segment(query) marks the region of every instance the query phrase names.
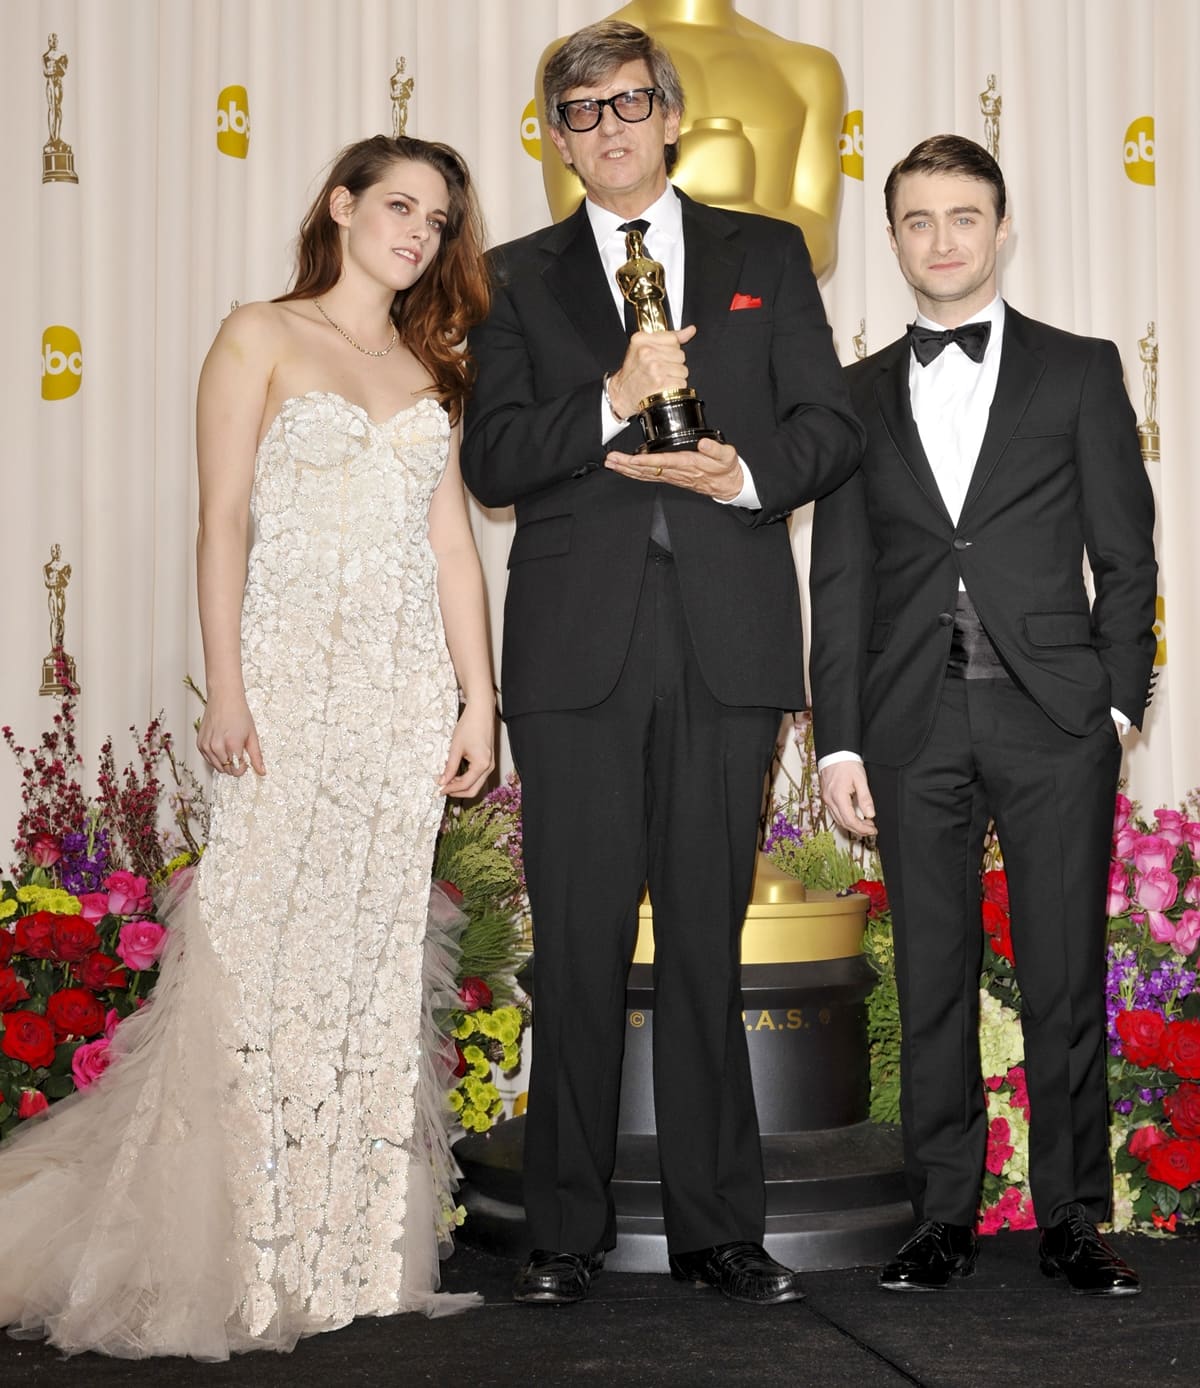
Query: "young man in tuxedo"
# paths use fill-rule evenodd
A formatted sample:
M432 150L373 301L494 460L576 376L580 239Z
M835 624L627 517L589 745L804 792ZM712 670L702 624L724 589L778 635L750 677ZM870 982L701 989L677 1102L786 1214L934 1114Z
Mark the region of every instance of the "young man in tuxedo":
M782 711L803 704L800 602L785 518L793 508L847 478L862 448L801 232L786 223L696 204L669 184L684 98L669 55L638 27L610 21L574 33L546 64L543 87L550 140L585 185L585 202L568 218L493 252L494 308L470 339L479 377L465 422L463 476L484 505L515 505L517 527L509 559L501 688L504 713L523 789L525 861L536 947L534 1044L524 1154L525 1207L534 1250L516 1278L515 1299L539 1305L580 1301L616 1237L610 1186L615 1151L628 967L636 936L639 893L648 882L655 927L655 1102L670 1269L678 1279L715 1286L732 1298L770 1304L799 1298L797 1276L765 1254L761 1154L741 1011L739 935L751 888L761 795ZM640 455L639 402L653 393L692 386L727 441ZM626 227L637 220L647 255L664 266L669 331L631 333L614 274L626 258Z
M1152 498L1114 344L1068 334L1024 317L997 296L996 257L1009 231L1003 175L992 156L969 140L944 134L922 142L891 171L885 191L891 245L920 310L909 334L848 370L852 400L869 433L862 468L815 509L812 570L813 634L810 673L822 793L837 822L851 834L876 834L893 914L902 1027L902 1125L917 1231L879 1275L888 1290L934 1290L973 1270L987 1125L977 1037L981 952L980 859L987 822L995 819L1007 874L1031 1109L1030 1183L1041 1232L1040 1267L1078 1293L1136 1294L1139 1279L1095 1232L1110 1206L1104 994L1105 894L1122 733L1142 720L1151 678L1156 581ZM1091 603L1082 574L1085 552L1095 581Z

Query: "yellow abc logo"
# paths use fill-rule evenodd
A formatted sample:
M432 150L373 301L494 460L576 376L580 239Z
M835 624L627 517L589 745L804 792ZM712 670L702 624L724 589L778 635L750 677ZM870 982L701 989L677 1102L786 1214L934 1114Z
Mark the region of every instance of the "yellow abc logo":
M240 85L232 85L224 88L219 94L217 104L216 137L217 147L220 152L232 157L245 159L248 153L250 130L250 120L248 98L246 88Z
M51 325L43 332L41 358L41 395L44 400L60 400L75 394L81 386L83 364L80 338L74 330L62 325Z
M1153 662L1155 667L1161 667L1167 665L1167 641L1166 628L1165 601L1162 595L1157 595L1155 606L1155 620L1152 628L1156 639L1156 654Z
M1155 185L1155 156L1154 117L1143 116L1134 120L1126 130L1123 157L1125 172L1132 181L1145 185Z
M522 113L520 128L521 144L527 154L532 158L540 162L541 158L541 132L534 99L530 99Z
M857 109L847 113L844 118L838 144L842 170L845 175L862 181L864 177L864 155L863 110Z

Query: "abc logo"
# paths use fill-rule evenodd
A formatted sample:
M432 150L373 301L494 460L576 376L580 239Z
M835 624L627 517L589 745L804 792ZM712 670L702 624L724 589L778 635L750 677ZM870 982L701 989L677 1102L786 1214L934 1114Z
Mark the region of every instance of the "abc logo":
M217 111L216 138L218 150L228 156L245 159L248 153L250 130L250 118L247 92L245 86L233 85L224 88L219 94Z
M530 99L521 116L520 135L522 146L527 154L532 158L541 162L541 152L540 124L537 116L535 99Z
M80 338L75 331L63 325L53 325L46 328L43 334L41 358L41 395L44 400L60 400L75 394L81 386L83 364Z
M1156 639L1156 652L1154 660L1154 666L1159 667L1165 666L1167 662L1167 647L1165 601L1162 595L1157 595L1155 606L1155 620L1153 626L1153 632Z
M1134 120L1126 130L1123 156L1124 168L1128 177L1137 184L1155 185L1155 156L1154 117L1144 116Z
M842 170L845 175L862 181L864 177L864 156L863 111L859 109L848 112L844 118L838 144Z

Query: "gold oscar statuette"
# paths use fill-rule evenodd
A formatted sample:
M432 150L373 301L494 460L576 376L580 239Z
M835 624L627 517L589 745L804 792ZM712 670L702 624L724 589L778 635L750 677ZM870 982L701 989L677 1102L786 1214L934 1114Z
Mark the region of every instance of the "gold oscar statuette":
M68 57L58 51L58 35L52 32L48 37L48 48L42 56L43 72L46 86L47 114L49 138L43 149L43 182L79 182L74 165L74 154L70 145L61 138L64 78L68 67Z
M60 545L56 543L51 546L51 558L43 568L50 618L50 653L43 661L43 675L39 694L47 696L57 696L79 692L74 658L65 652L65 623L66 591L71 575L71 565L62 563Z
M856 360L864 360L868 354L865 323L865 318L860 318L859 331L852 338L853 346Z
M1158 344L1155 321L1150 321L1147 326L1147 335L1138 341L1139 357L1143 364L1144 404L1145 419L1137 425L1142 458L1146 462L1158 462L1160 458L1160 435L1157 417L1158 381Z
M403 138L406 134L409 101L414 91L414 78L404 76L406 69L406 60L402 55L396 58L396 67L390 79L390 93L392 109L392 138Z
M654 393L640 402L637 414L645 437L637 452L660 452L693 449L702 437L724 442L722 433L706 426L702 401L690 387ZM663 332L669 329L665 308L666 293L664 267L645 255L641 230L631 229L626 232L627 259L616 271L616 279L622 295L633 307L639 332Z
M984 133L986 150L994 159L999 160L1000 129L1000 119L1002 107L1002 97L996 89L996 78L994 74L988 74L986 89L978 95L981 112L984 118Z

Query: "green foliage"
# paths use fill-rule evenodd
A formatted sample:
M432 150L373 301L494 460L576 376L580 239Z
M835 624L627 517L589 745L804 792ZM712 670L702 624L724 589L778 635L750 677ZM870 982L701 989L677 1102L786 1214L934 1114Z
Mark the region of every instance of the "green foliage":
M874 1122L900 1123L900 1058L901 1024L895 976L894 946L890 911L868 918L863 942L865 955L879 978L867 1001L871 1083L870 1116Z
M850 853L840 848L832 831L824 830L800 839L784 838L777 841L768 855L781 870L798 879L808 888L815 890L846 891L863 876L861 866Z

